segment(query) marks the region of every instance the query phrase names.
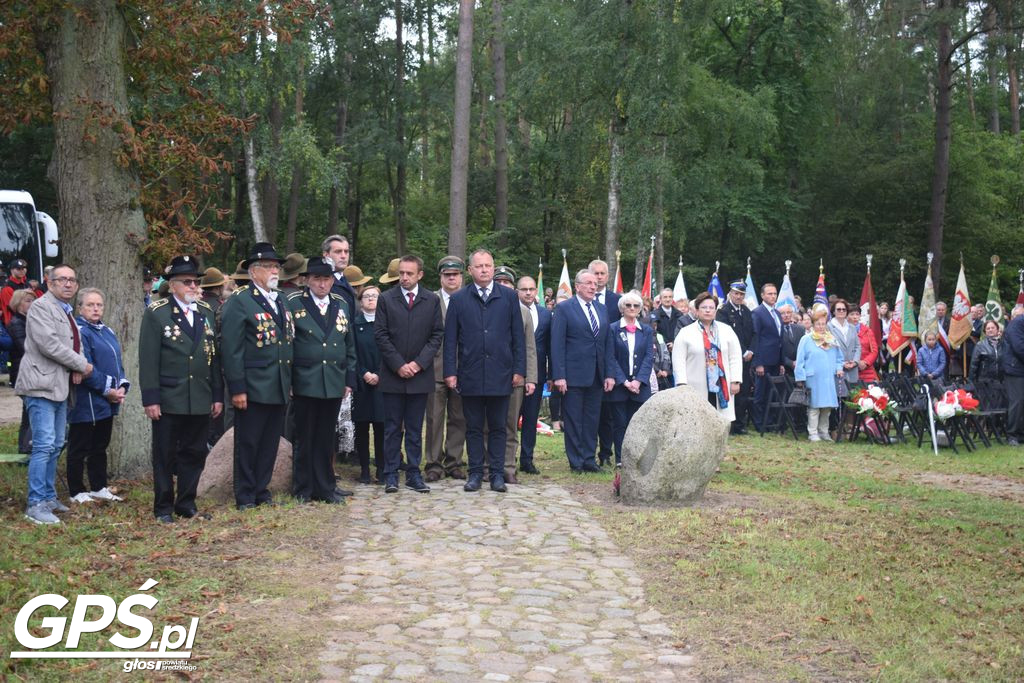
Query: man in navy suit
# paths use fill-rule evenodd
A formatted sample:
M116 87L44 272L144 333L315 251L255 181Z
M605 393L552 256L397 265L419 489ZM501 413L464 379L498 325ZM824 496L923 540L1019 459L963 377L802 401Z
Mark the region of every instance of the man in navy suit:
M469 270L474 282L451 297L446 315L443 351L445 381L449 388L458 389L462 397L463 412L466 422L466 441L469 469L465 492L479 491L482 484L485 454L488 459L491 491L507 492L504 475L506 439L506 420L510 396L514 387L525 386L526 350L521 307L513 289L496 285L493 280L494 268L493 256L486 249L477 249L469 257ZM487 445L485 450L484 439L485 424L487 428Z
M354 289L344 276L344 269L349 265L350 251L349 242L345 236L334 234L324 239L321 246L323 257L331 260L334 264L334 282L332 286L331 293L341 296L347 303L353 319L356 311Z
M604 391L611 391L615 381L609 371L614 360L606 311L595 301L596 279L591 270L582 270L575 277L576 296L558 305L552 315L551 332L551 361L553 389L565 395L562 404L564 422L563 429L566 453L573 472L597 472L601 470L595 461L596 439Z
M782 371L782 360L781 356L782 346L782 321L774 306L778 295L777 287L771 283L765 283L761 289L762 304L755 308L752 314L753 337L751 347L753 351L752 364L754 366L755 384L752 415L756 429L761 431L769 396L770 376L778 376Z
M524 398L521 410L522 423L521 428L521 444L519 466L521 472L531 474L540 474L534 463L533 458L536 441L536 426L543 394L543 388L548 376L548 365L550 342L551 312L545 307L537 304L538 293L535 281L529 275L520 278L517 284L517 290L520 301L533 319L533 324L537 358L537 389L530 395Z
M597 259L590 262L587 269L595 275L596 285L595 302L604 306L609 324L613 323L619 320L621 316L618 306L620 295L607 289L607 285L609 278L609 267L605 261ZM598 426L599 448L599 463L603 465L611 461L614 442L613 424L614 418L610 409L602 403L601 412Z

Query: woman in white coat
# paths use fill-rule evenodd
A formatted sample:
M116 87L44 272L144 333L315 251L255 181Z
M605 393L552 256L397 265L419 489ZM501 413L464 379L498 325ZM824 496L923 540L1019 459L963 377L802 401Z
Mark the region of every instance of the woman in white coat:
M673 371L676 385L688 384L707 396L709 401L723 417L732 422L735 418L735 397L740 391L742 379L742 350L737 336L730 326L715 320L718 307L718 298L706 291L697 296L691 305L697 314L697 324L688 325L680 330L674 341L672 355Z

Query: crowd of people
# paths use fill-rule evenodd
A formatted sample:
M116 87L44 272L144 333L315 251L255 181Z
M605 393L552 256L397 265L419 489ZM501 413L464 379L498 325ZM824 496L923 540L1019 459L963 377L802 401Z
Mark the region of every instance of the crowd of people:
M466 260L450 254L437 262L438 291L420 285L426 266L415 254L396 258L376 281L349 262L349 240L332 234L314 256L280 255L270 243L258 243L230 276L185 254L174 258L159 275L144 273L145 308L139 339L138 393L152 426L153 514L161 523L200 515L195 494L211 446L233 425L233 494L239 511L273 503L269 485L282 435L293 443L292 495L298 500L340 504L351 492L337 486L335 457L351 449L360 468L358 483L426 493L441 478L464 480L463 490L504 492L524 474L539 474L534 457L542 401L547 396L552 427L561 431L571 472L597 472L609 465L621 466L623 438L632 416L655 392L679 385L694 387L742 435L749 423L764 431L772 377L787 375L808 391L808 438L831 441L844 385L874 382L893 362L854 306L839 297L805 310L801 304L777 306L778 288L771 282L760 287L761 304L748 308L744 281L733 282L724 301L705 291L689 302L666 289L652 302L635 291L619 294L608 289L608 264L597 259L575 275L573 293L552 297L538 292L536 280L496 264L488 249L476 249ZM67 481L73 503L120 499L107 487L107 454L112 424L130 389L117 338L103 322L104 294L95 288L79 289L75 270L64 263L51 269L41 289L0 290L12 341L12 382L25 402L24 447L29 449L27 518L52 525L67 507L56 498L55 467L67 434ZM916 372L935 380L958 373L1004 380L1011 405L1008 430L1014 442L1024 436L1024 319L1018 306L1006 331L976 306L967 363L937 346L935 335L926 335L917 351ZM879 308L886 335L891 315L885 302ZM942 305L939 325L949 326Z

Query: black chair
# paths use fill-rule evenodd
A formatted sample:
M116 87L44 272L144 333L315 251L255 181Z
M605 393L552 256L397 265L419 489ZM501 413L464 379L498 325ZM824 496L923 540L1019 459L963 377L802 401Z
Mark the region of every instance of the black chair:
M769 395L759 434L763 437L766 431L777 431L783 434L788 426L795 440L798 440L797 424L792 411L798 410L805 412L806 407L800 404L789 402L789 397L793 391L787 375L778 375L776 376L767 376L770 382L768 387Z
M975 390L973 394L979 401L979 407L975 417L986 435L995 439L999 444L1004 445L1008 435L1006 431L1008 404L1005 388L1001 382L993 379L980 379L975 382Z

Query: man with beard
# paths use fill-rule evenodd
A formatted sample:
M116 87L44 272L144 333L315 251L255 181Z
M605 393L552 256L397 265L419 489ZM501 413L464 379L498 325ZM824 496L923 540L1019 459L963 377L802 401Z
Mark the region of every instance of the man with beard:
M282 259L270 243L261 242L254 246L251 254L240 266L249 273L250 283L236 290L221 308L222 361L227 387L235 411L234 458L234 490L236 505L241 511L272 502L269 487L283 426L286 406L291 392L292 351L294 330L290 312L277 289Z

